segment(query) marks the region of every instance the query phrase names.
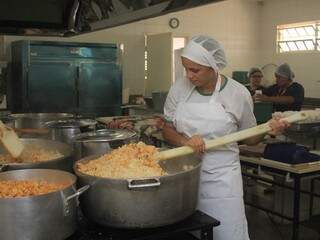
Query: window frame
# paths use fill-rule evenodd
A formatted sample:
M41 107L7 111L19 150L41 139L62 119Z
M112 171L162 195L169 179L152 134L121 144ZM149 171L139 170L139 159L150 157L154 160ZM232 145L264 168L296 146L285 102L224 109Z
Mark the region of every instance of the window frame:
M320 53L320 21L313 21L311 22L304 22L296 23L292 24L278 25L276 30L277 32L276 47L277 53L282 54L310 53ZM287 39L282 35L284 30L288 30L287 34L290 35L289 30L294 29L297 36L291 36L287 36ZM314 34L308 34L307 28L313 27ZM306 34L305 37L300 31L300 36L298 29L303 29ZM314 44L311 49L310 44ZM303 45L297 46L300 44L304 44L304 48Z

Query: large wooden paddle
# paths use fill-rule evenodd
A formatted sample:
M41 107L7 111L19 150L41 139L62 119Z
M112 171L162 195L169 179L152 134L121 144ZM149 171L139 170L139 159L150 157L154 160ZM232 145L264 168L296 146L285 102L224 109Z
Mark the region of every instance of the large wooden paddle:
M0 120L0 140L3 145L8 152L9 152L12 157L17 158L20 156L24 148L24 146L23 144L17 135L14 130L8 127Z
M244 130L237 132L215 139L206 141L206 150L214 149L221 146L246 139L251 137L260 135L269 132L271 129L268 123L264 123L255 127ZM281 119L283 119L290 123L298 122L299 121L303 121L307 119L313 121L319 121L320 117L320 110L306 110L308 111L303 111L295 113L292 115ZM165 160L190 154L194 152L192 148L188 146L180 147L164 151L162 151L155 157L159 160Z

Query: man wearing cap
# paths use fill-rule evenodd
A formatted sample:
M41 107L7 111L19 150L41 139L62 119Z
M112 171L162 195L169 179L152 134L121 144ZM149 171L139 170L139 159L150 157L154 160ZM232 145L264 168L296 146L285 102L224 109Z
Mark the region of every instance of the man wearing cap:
M272 102L273 104L274 112L295 111L300 111L303 103L304 97L304 89L302 85L298 83L293 81L295 76L289 65L287 63L283 63L277 68L275 72L276 83L265 90L264 90L262 95L254 95L255 100L265 102Z

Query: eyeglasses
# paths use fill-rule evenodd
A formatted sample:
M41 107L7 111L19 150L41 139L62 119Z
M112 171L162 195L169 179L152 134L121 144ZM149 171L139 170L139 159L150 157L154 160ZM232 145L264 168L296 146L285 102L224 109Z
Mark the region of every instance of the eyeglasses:
M252 78L263 78L263 75L251 75Z

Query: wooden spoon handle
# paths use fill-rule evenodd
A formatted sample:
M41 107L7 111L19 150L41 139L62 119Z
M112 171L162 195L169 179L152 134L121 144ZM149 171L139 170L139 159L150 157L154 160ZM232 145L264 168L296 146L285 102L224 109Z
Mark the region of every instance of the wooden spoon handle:
M24 148L24 146L23 144L13 129L10 128L5 125L4 125L2 121L0 121L0 140L3 145L8 152L9 152L12 157L16 158L20 156Z
M14 128L14 131L21 133L25 133L38 134L45 134L49 133L49 129L43 128L36 129L30 128Z
M213 140L209 140L205 142L207 150L219 147L228 144L246 139L251 137L256 136L267 133L271 130L269 123L265 123L260 125L247 129L224 136ZM157 159L162 160L170 159L176 157L184 156L190 154L194 152L192 148L188 146L180 147L160 152L157 157ZM316 119L316 115L320 113L319 110L317 114L313 111L307 111L303 112L299 112L283 119L283 120L287 121L291 123L304 120L311 117ZM318 117L320 118L319 114Z

